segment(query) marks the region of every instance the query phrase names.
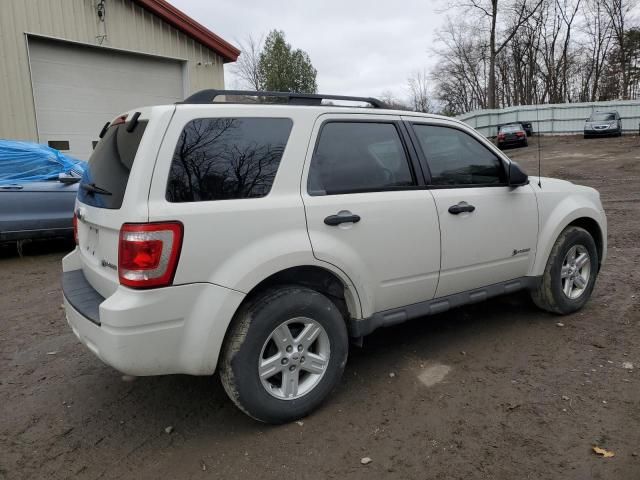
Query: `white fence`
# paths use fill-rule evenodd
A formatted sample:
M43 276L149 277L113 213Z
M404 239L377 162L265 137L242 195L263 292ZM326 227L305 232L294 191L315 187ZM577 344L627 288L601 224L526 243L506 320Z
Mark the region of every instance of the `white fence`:
M624 132L638 132L640 119L640 100L626 101L592 102L508 107L503 109L473 111L456 117L488 137L497 136L497 125L520 121L532 123L534 133L551 134L582 134L585 121L594 110L604 111L617 110L621 117Z

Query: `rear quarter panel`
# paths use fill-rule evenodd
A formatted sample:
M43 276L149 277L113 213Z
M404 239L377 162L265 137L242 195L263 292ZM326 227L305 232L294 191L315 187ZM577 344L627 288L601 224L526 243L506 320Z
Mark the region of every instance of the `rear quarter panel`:
M318 265L333 271L349 286L350 282L342 272L314 258L307 231L304 209L300 192L302 169L312 127L317 115L309 109L269 108L233 105L183 105L178 107L161 145L149 195L149 221L180 220L184 226L184 239L174 284L206 282L247 293L263 280L271 275L291 267L306 265ZM167 181L173 155L181 133L188 122L197 118L213 118L218 117L247 117L290 118L294 123L270 193L262 198L175 203L166 200ZM359 315L359 302L355 301L353 307Z

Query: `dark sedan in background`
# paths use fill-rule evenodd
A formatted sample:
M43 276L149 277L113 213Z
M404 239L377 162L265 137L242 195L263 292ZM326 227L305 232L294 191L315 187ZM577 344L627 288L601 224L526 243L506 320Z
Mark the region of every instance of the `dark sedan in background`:
M533 129L532 122L522 121L516 121L518 122L514 122L506 124L498 124L497 127L499 131L502 127L509 125L521 125L521 126L524 130L528 138L529 137L533 135Z
M523 126L519 123L517 124L500 125L497 137L497 145L500 149L510 146L528 146L527 134Z

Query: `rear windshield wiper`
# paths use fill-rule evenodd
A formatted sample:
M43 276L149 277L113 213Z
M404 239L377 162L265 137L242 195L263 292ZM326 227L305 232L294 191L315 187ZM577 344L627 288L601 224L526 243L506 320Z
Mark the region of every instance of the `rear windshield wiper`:
M98 194L111 196L112 192L109 191L100 187L96 186L95 182L90 184L83 183L80 187L89 193L94 194Z

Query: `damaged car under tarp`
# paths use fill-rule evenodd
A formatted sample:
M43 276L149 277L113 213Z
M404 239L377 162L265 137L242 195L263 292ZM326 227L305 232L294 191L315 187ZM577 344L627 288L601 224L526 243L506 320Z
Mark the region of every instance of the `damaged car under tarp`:
M28 142L8 140L0 140L0 241L16 241L46 237L73 236L73 212L79 181L85 170L86 162L69 157L59 151L44 145Z

